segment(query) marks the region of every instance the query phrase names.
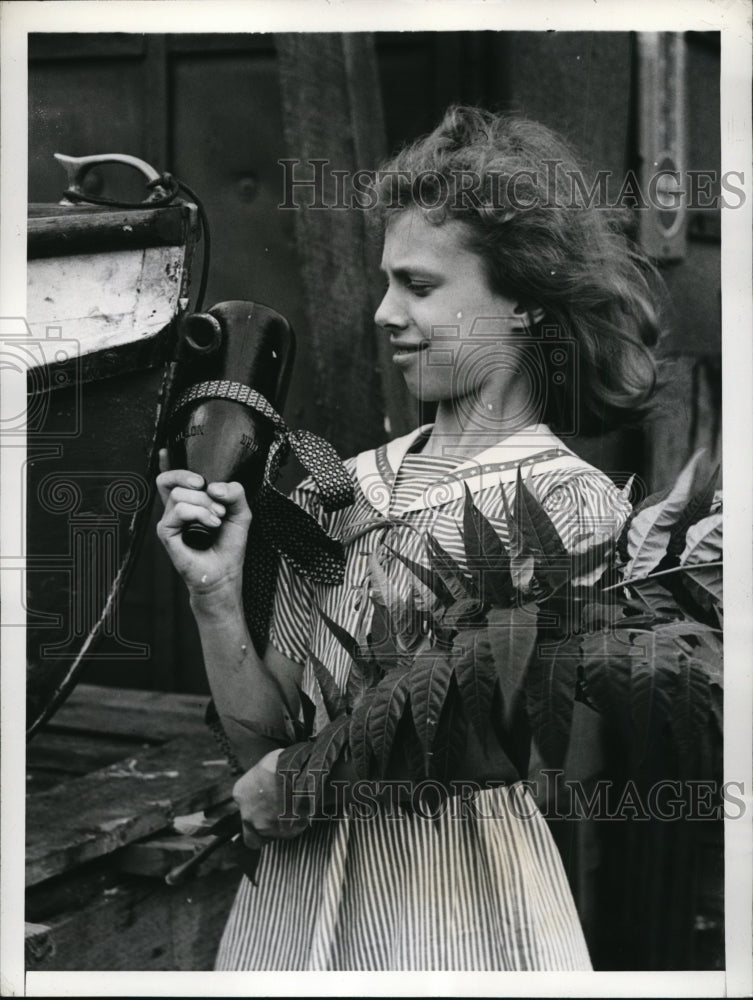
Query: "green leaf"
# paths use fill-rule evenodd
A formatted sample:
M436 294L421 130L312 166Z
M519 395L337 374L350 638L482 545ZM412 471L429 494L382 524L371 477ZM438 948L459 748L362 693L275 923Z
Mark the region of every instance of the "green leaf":
M504 718L505 713L499 681L497 677L494 688L491 706L491 727L499 745L511 763L516 769L520 778L525 779L528 774L531 747L530 730L522 699L520 703L520 709L513 714L512 724L506 724Z
M534 740L546 764L558 768L564 763L570 739L578 673L578 643L563 642L552 647L547 656L540 653L532 659L529 667L526 689L526 706Z
M329 629L348 654L354 661L359 658L360 653L360 649L354 637L341 626L335 622L319 607L319 613L322 618Z
M505 722L509 725L518 695L524 684L527 670L538 640L537 606L533 601L520 605L491 609L488 616L488 631L490 647L500 684Z
M689 529L698 522L706 518L710 511L714 500L715 488L721 466L717 465L708 479L699 488L695 490L671 532L671 536L667 549L669 556L679 556L686 544L686 536Z
M394 624L385 605L373 598L371 599L372 613L371 624L367 638L367 644L370 651L380 662L394 660L397 654L397 646L395 640L395 631Z
M515 517L523 539L523 545L531 551L546 557L541 561L542 566L558 568L561 577L563 566L567 561L567 551L550 517L524 482L519 467L515 499Z
M467 723L464 715L462 701L454 679L451 674L444 704L439 719L431 753L430 772L431 776L442 782L447 782L461 770L467 744Z
M478 598L465 598L455 602L441 614L437 616L443 627L450 629L467 628L482 617L484 606Z
M631 663L637 652L623 633L610 630L585 635L580 638L585 692L588 698L613 726L617 727L624 740L630 739Z
M277 765L276 769L278 774L286 771L300 772L313 751L313 742L309 741L304 741L292 745L282 750L277 759Z
M693 657L696 664L705 671L712 685L723 688L723 644L721 638L711 633L697 632L694 636L695 647Z
M350 726L350 718L346 716L341 716L331 722L314 738L312 751L308 759L302 779L307 782L309 775L313 780L308 784L313 787L314 798L313 803L314 813L318 810L322 803L325 782L329 779L332 770L339 759L347 742Z
M276 766L276 773L285 783L285 787L291 795L290 800L297 812L310 816L313 804L313 800L307 793L311 790L306 787L306 767L314 748L313 742L309 741L297 743L282 750L277 759Z
M346 710L354 712L369 690L373 688L380 678L381 674L377 662L368 656L360 656L353 662L347 678L345 696Z
M410 705L415 727L424 755L424 771L427 778L430 772L430 763L439 720L453 673L453 664L447 652L435 649L429 649L419 653L414 662L410 675Z
M587 588L575 588L565 585L537 599L538 617L538 625L542 641L551 642L573 633L582 631L584 606L592 596L592 591Z
M499 606L508 604L513 598L513 585L510 570L510 555L491 523L474 505L470 491L466 484L463 523L463 538L467 564L477 583L477 589L484 602Z
M701 564L706 562L719 561L723 559L723 517L720 512L700 520L687 530L685 541L685 546L680 556L680 564L685 566Z
M504 485L500 483L500 491L509 534L510 552L511 556L516 556L521 554L523 550L523 545L522 536L516 519L512 512Z
M453 601L453 595L439 576L430 569L414 561L385 543L384 547L409 569L418 580L432 592L442 605L449 606Z
M312 734L316 713L316 707L314 703L299 685L295 685L300 699L302 718L302 735L307 738Z
M479 597L472 582L454 559L441 545L431 533L427 537L427 546L429 553L432 570L436 573L445 585L455 601Z
M682 471L667 496L659 502L642 506L631 518L628 531L627 544L629 561L624 574L629 578L639 578L647 575L658 566L667 553L667 548L672 534L689 502L696 467L703 453L698 450Z
M633 661L631 668L631 713L633 724L633 755L638 765L643 766L661 758L660 749L665 740L665 730L671 716L674 685L672 675L678 671L676 656L671 666L656 655L652 661L641 659ZM678 655L678 650L674 646L673 652Z
M522 533L515 517L511 512L504 485L500 483L500 489L510 536L510 571L513 588L521 595L529 592L533 580L535 564L534 554L526 549Z
M490 711L497 674L487 628L461 633L455 640L455 651L458 655L454 659L455 675L466 716L478 734L482 747L486 746L487 735L490 723Z
M714 606L723 604L723 568L719 566L706 566L702 564L684 565L682 577L684 584L693 599L703 608L707 610L713 610Z
M577 549L570 554L571 563L570 578L570 586L594 586L610 568L614 562L615 548L615 539L611 537L597 542L589 546Z
M424 772L424 760L423 755L410 712L403 712L393 742L393 760L398 774L402 776L407 773L411 778L420 778ZM409 802L412 795L412 788L405 793ZM406 801L402 794L398 795L404 806ZM398 794L402 791L398 788Z
M369 733L370 714L377 688L373 687L366 691L350 716L349 743L355 769L359 778L367 779L371 777L372 771L371 767L372 751Z
M635 473L632 473L628 479L625 485L620 492L621 499L629 501L632 489L633 483L635 479Z
M582 624L585 631L596 632L605 627L610 628L617 625L624 620L625 614L623 604L616 602L604 602L593 598L585 603L582 614ZM651 615L652 619L656 616Z
M381 605L386 609L387 619L386 626L382 634L384 639L403 633L413 628L415 624L415 609L412 602L407 602L403 599L383 568L380 564L376 553L371 553L369 557L370 579L372 584L371 603L377 608Z
M679 660L680 671L676 683L676 688L672 704L671 720L672 734L680 765L681 776L689 777L695 774L699 748L708 731L711 706L711 695L709 678L703 668L691 658L680 655Z
M535 556L531 553L511 557L511 579L516 590L522 595L529 593L534 577L536 566Z
M323 703L330 721L334 719L345 711L345 699L343 694L329 670L312 652L310 658L315 676L319 685L322 696Z
M370 741L377 767L377 773L380 778L385 776L391 755L396 732L407 702L409 687L409 671L395 670L385 676L378 685L372 702L368 720Z
M347 546L372 531L378 530L386 534L387 530L392 526L405 526L405 522L397 519L386 518L380 515L380 516L353 523L342 535L341 540L343 545Z
M669 578L649 578L631 583L630 587L639 597L643 605L654 615L676 618L683 617L683 612L673 594L669 592L664 581L669 582Z
M359 612L354 626L352 635L359 649L363 650L368 644L368 634L372 616L372 606L373 602L371 598L372 589L370 576L367 574L358 589L358 595L353 597L358 603Z
M719 634L719 630L708 625L694 620L683 620L666 623L659 623L654 626L652 630L655 634L664 637L680 637L687 640L694 640L703 633L710 634Z
M319 613L329 629L353 661L349 672L345 694L346 709L352 711L363 696L366 690L378 681L381 674L377 663L368 653L364 654L355 639L341 626L336 623L320 608Z
M297 742L298 740L306 738L309 734L303 732L303 725L298 719L294 719L285 705L282 705L282 711L283 723L286 735L289 743Z

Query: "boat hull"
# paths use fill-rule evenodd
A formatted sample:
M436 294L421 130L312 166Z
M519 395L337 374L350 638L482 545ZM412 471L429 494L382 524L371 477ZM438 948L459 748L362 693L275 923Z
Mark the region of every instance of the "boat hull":
M111 213L76 209L32 216L29 226L28 301L28 352L33 361L27 372L26 485L27 731L31 736L54 712L78 680L87 661L145 660L150 649L121 635L118 609L152 505L159 445L175 382L176 322L187 306L188 273L196 229L193 206L175 205L168 208Z

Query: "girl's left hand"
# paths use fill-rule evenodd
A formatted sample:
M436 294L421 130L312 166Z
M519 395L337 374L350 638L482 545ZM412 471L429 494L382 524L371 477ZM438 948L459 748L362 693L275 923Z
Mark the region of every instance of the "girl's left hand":
M243 837L245 845L252 849L260 849L267 839L290 839L300 835L309 825L305 816L294 816L295 804L284 801L283 784L276 772L277 759L282 751L278 749L267 754L237 781L233 790L233 797L239 808L243 825Z

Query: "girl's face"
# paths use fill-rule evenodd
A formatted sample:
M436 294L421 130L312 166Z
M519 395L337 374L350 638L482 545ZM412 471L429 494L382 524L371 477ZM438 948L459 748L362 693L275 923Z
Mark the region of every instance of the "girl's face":
M510 397L518 379L517 350L513 341L522 330L522 316L515 314L516 303L490 289L481 258L463 245L464 224L454 219L432 226L416 208L397 212L388 222L381 265L388 281L387 291L375 314L375 323L388 333L395 352L392 359L402 372L409 390L421 400L445 402L466 399L476 408L499 411L506 394Z

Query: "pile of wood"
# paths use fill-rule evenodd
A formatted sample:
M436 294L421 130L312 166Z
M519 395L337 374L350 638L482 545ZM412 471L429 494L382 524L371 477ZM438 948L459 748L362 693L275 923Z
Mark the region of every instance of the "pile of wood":
M206 697L79 685L49 725L30 742L27 751L27 851L26 964L28 970L210 970L240 874L229 849L221 848L203 863L193 879L173 888L164 883L165 874L208 843L201 833L201 814L229 800L234 778L203 718ZM178 833L190 825L175 819L191 814L193 835Z

